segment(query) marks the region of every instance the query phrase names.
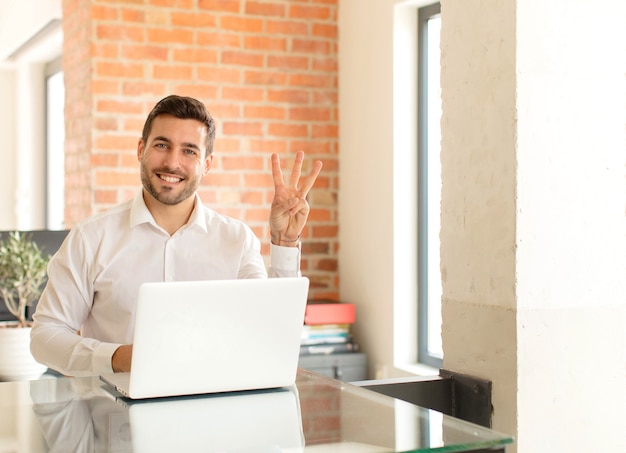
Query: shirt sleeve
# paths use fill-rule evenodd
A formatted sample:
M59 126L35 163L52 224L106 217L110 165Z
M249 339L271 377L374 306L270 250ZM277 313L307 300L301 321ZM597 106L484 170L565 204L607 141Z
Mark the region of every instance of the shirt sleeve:
M92 258L88 249L77 231L72 230L59 250L51 260L48 266L48 282L43 292L34 315L31 333L31 352L37 361L65 375L78 376L112 373L111 358L118 345L80 336L79 331L90 311L93 301L93 289L89 282L89 264Z
M301 257L301 247L299 243L297 247L284 247L270 244L270 254L269 277L300 277L301 275L300 267Z

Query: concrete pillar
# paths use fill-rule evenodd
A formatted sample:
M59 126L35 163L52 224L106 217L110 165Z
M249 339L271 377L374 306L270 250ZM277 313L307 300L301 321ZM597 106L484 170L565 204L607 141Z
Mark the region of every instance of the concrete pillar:
M626 132L625 90L626 58L626 3L614 0L517 0L442 0L442 199L441 264L443 283L443 324L444 368L493 380L494 428L516 436L513 452L551 452L624 451L626 447L626 340L626 180L624 176Z

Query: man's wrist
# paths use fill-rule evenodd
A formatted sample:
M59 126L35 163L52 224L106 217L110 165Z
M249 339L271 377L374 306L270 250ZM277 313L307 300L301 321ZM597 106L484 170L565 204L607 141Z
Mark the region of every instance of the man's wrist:
M272 234L271 239L272 244L279 246L288 247L295 247L299 245L300 241L300 235L299 235L294 239L289 238L278 235L273 235Z

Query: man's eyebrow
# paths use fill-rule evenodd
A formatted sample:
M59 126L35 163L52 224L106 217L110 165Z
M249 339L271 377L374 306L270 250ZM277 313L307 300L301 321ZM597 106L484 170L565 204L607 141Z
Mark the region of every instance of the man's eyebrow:
M160 141L165 142L169 144L173 143L170 139L164 136L157 136L155 137L154 137L153 141ZM197 150L200 151L200 150L199 146L193 143L189 142L184 142L186 143L182 143L182 146L186 148L192 148Z
M192 148L197 150L200 151L200 150L199 146L193 143L183 143L182 146L186 148Z
M171 140L164 136L157 136L153 138L153 141L163 141L169 143L171 143Z

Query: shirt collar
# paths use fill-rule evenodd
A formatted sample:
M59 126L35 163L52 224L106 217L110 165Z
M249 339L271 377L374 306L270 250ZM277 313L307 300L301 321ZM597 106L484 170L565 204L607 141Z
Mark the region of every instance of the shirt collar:
M130 227L132 228L140 224L149 223L157 227L158 227L151 213L145 203L143 196L143 189L140 189L133 199L130 212ZM205 231L208 231L203 214L203 205L197 192L194 197L194 209L187 223L183 228L189 227L193 225L196 225Z

